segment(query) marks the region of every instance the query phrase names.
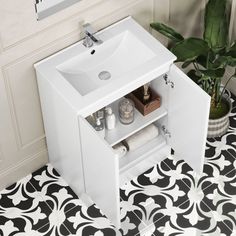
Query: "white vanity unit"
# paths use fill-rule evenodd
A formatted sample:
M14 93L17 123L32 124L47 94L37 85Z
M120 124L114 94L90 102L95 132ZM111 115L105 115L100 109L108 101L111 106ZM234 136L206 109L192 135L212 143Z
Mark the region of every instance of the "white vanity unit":
M79 195L85 191L116 226L120 228L120 205L119 186L139 175L170 154L172 148L175 152L176 157L183 159L197 172L201 172L203 168L205 145L207 132L208 116L210 104L210 97L179 69L173 63L176 57L162 45L130 17L128 17L95 34L104 42L89 48L84 47L81 41L41 61L35 65L36 70L48 147L49 155L49 160L53 165L68 182L75 192ZM124 96L147 82L151 82L151 88L161 96L161 107L146 116L142 116L139 112L135 110L135 120L131 125L124 125L119 123L117 102ZM161 135L134 151L130 151L123 158L118 158L114 153L113 146L136 132L150 124L158 125ZM115 130L107 131L105 139L101 138L95 130L85 118L109 104L113 107L117 117L117 124ZM102 71L108 71L112 77L107 80L100 80L98 75Z

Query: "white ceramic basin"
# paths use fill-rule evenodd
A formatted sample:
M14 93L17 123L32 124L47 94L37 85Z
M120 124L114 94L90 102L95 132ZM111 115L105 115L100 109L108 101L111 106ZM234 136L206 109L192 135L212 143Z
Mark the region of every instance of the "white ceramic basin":
M105 41L100 45L88 50L73 58L57 66L56 68L75 89L78 90L81 95L84 95L109 83L136 69L155 56L155 54L143 43L134 35L129 31L125 31L120 34Z
M94 44L91 48L87 48L83 45L82 40L35 64L37 78L43 81L47 81L59 94L63 95L65 101L84 114L91 114L92 110L91 104L97 103L101 106L106 104L108 100L112 102L140 86L145 82L148 82L167 72L172 64L176 57L142 27L131 18L133 17L128 17L96 33L95 36L97 36L104 42L99 45Z

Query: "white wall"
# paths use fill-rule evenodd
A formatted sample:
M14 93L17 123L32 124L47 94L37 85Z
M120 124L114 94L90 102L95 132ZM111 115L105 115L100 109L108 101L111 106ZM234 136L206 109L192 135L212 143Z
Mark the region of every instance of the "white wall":
M41 21L36 21L36 15L34 11L34 0L23 0L19 1L11 0L6 1L1 0L0 11L1 18L0 25L0 131L0 189L14 182L20 178L35 170L46 163L48 158L42 119L35 75L33 64L38 61L75 42L81 38L81 25L85 22L89 22L97 29L102 28L128 15L133 15L135 19L145 27L148 28L149 24L153 19L153 0L84 0L56 14Z
M1 18L0 25L0 136L0 189L12 183L43 165L47 162L47 151L36 81L35 74L33 67L34 63L79 40L82 36L81 31L81 25L85 22L89 22L97 29L102 28L128 15L132 15L136 20L146 28L149 29L149 23L155 20L161 21L169 24L185 35L199 35L203 20L202 8L204 8L205 0L118 0L84 0L60 12L41 21L37 21L34 9L34 0L22 0L18 1L14 0L1 0L0 11ZM164 43L166 43L166 39L157 34L155 35ZM234 27L234 38L236 35L236 22ZM235 89L235 84L231 84Z

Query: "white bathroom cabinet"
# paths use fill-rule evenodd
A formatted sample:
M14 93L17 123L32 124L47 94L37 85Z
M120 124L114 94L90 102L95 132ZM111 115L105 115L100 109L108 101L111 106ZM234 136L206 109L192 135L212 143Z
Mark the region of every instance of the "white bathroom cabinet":
M114 130L106 132L106 136L103 140L99 135L84 117L79 116L79 122L81 138L81 144L84 168L86 191L112 221L118 227L120 223L120 204L119 187L150 168L163 159L170 155L173 148L176 158L184 159L197 173L201 173L203 167L205 147L207 123L209 108L209 96L194 83L181 71L174 65L172 65L170 71L165 74L158 77L151 81L151 87L161 96L162 102L161 107L146 116L142 116L136 109L135 114L135 119L133 123L129 125L124 125L119 122ZM128 152L125 156L120 158L116 157L112 147L113 146L151 123L155 124L160 129L160 135L156 138L134 151ZM118 105L116 101L115 104L111 105L117 114ZM95 105L94 112L98 111Z
M76 50L87 51L80 42L40 62L35 65L36 70L49 154L49 160L67 181L74 191L79 195L83 192L87 193L118 229L120 225L120 202L119 187L153 166L171 154L172 148L176 158L184 159L197 173L201 173L203 168L210 102L210 97L178 68L173 63L176 57L136 23L132 18L128 17L116 26L110 28L99 36L106 42L106 36L110 37L121 29L135 33L140 33L139 39L154 45L153 50L158 55L152 60L143 65L127 78L124 76L94 91L83 96L64 78L51 69L71 57L76 56ZM105 139L100 136L86 119L89 115L106 106L111 105L116 113L118 100L124 96L147 82L151 82L151 86L161 97L161 107L144 117L136 110L134 123L127 125L121 125L117 116L117 124L115 130L107 131ZM134 151L130 151L123 158L117 158L112 148L116 144L150 124L155 124L159 129L161 135ZM95 46L97 50L102 46Z

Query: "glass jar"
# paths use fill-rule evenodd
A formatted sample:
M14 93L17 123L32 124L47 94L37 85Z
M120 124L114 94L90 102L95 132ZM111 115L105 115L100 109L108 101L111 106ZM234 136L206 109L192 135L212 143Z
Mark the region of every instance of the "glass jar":
M119 118L121 123L124 124L131 124L134 120L134 102L132 100L125 98L123 99L119 102Z

